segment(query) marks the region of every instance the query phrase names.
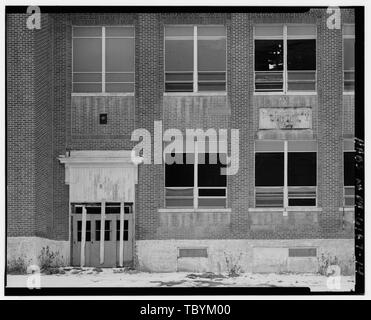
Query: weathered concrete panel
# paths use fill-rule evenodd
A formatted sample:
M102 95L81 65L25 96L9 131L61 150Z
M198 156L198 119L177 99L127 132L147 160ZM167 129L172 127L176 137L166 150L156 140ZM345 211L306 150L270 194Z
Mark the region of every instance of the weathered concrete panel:
M110 201L117 201L134 202L135 196L135 172L133 168L113 167L74 167L69 169L70 171L70 202L98 202L103 200Z
M70 261L70 248L69 241L60 241L37 237L7 237L7 259L8 263L14 260L19 258L24 260L27 265L39 265L39 258L42 248L49 247L49 251L59 255L60 261L63 265L69 265Z
M202 272L206 270L217 273L226 272L232 266L240 267L243 272L317 272L318 268L329 262L337 261L343 274L354 274L354 239L297 239L275 240L217 240L197 239L195 240L140 240L136 242L137 267L142 270L157 272L171 272L180 271L179 267L189 270ZM187 258L187 261L178 261L178 249L187 247L195 248L200 247L208 249L208 258ZM317 257L288 257L288 248L317 248Z
M260 112L259 121L259 129L308 129L312 128L312 112L311 108L262 108L258 111Z

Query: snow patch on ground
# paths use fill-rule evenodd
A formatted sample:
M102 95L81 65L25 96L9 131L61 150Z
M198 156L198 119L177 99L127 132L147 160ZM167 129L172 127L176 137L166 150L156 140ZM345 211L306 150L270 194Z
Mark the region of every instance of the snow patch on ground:
M354 290L355 282L354 276L341 276L340 289L328 287L328 277L315 274L256 274L246 273L236 277L229 277L226 275L217 275L209 273L203 274L181 272L171 273L155 273L141 272L119 269L70 268L65 270L63 274L57 274L49 275L41 274L40 279L41 287L212 287L309 287L313 292L324 291L337 291L348 292ZM7 275L7 287L27 287L27 280L30 275Z

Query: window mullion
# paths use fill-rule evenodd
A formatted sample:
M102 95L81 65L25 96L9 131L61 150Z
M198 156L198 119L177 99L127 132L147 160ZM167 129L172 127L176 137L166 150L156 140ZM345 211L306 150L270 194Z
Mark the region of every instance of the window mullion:
M103 25L102 30L102 92L104 93L106 92L105 87L105 76L106 78L105 71L105 48L106 44L105 34L105 28Z
M284 55L284 59L283 81L283 92L286 93L287 93L287 86L288 88L287 81L288 77L287 70L287 25L284 25L283 28L283 43L284 49L283 47Z
M286 209L288 206L288 142L286 139L284 142L284 208Z
M194 208L197 209L198 207L198 143L196 140L195 144L194 161L194 193L193 191L194 197Z
M194 57L193 62L194 60L193 73L193 90L194 92L198 92L198 75L197 71L198 57L197 38L197 26L194 26L193 42L194 46L193 45L194 53Z

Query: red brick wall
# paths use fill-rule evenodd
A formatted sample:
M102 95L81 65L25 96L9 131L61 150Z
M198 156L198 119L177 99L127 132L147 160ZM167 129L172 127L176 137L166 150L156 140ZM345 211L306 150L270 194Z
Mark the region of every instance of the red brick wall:
M34 119L35 114L34 77L35 68L34 43L34 33L26 28L26 19L24 14L12 14L7 16L7 114L7 180L8 184L7 195L7 231L9 236L30 236L35 234L35 215L36 209L35 178L35 143L34 134L35 130Z

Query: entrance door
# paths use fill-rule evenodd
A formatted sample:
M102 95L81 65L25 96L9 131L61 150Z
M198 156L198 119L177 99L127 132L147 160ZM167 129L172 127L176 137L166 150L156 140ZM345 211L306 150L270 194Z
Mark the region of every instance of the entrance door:
M76 203L72 204L72 238L73 244L72 249L73 265L81 266L82 226L82 207L86 207L86 222L85 245L85 262L84 266L99 267L115 267L120 265L120 219L121 203L117 202L107 202L105 205L105 216L103 222L104 226L103 237L101 237L101 227L102 223L101 216L101 212L102 208L100 203ZM123 233L122 253L124 266L131 265L133 258L133 203L125 203L123 207L124 208ZM101 263L101 248L103 240L103 263Z

